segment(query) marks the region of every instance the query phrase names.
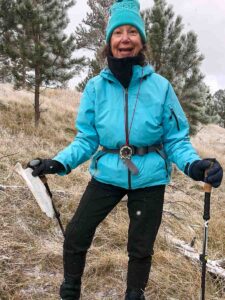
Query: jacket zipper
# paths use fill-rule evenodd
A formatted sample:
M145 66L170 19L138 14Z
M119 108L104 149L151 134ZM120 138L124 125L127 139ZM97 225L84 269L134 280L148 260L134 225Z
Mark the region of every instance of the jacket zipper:
M126 140L126 144L129 143L129 131L128 124L129 126L128 121L128 88L126 88L125 91L125 126ZM128 189L131 189L131 172L128 168Z
M178 131L180 131L180 127L179 124L178 119L173 109L171 108L170 107L171 113L171 117L170 118L171 120L173 115L174 116L176 123Z

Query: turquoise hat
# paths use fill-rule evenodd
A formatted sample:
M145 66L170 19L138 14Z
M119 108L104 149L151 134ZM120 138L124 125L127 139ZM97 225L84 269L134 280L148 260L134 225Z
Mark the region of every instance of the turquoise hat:
M146 38L145 27L144 22L140 14L140 4L138 0L118 0L111 6L110 11L110 15L108 23L106 30L106 42L109 44L110 39L114 29L123 25L132 25L138 30L143 42L146 42Z

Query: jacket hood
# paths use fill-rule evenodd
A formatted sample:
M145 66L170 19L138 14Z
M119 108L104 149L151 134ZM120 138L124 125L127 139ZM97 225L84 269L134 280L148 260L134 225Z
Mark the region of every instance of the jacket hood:
M133 74L132 79L139 79L143 77L149 76L155 72L152 66L148 64L147 65L142 67L143 66L137 65L133 66ZM117 80L113 74L112 74L111 70L107 67L108 68L104 68L100 73L100 77L101 76L105 79L109 81L111 81L116 82Z

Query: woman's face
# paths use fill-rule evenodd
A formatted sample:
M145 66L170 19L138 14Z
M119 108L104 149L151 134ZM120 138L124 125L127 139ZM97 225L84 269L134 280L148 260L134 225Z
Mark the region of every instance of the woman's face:
M113 32L111 37L111 41L110 46L111 44L111 50L114 57L119 58L130 57L138 55L138 54L143 47L142 41L139 33L137 29L134 27L130 25L122 25L124 26L117 27Z

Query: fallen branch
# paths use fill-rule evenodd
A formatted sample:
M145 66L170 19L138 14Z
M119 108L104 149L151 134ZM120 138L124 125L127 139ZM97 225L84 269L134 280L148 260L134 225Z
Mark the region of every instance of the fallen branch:
M199 253L196 252L195 249L183 241L176 238L171 234L170 233L166 233L165 237L167 241L171 244L182 254L186 257L190 259L194 262L200 263L199 257ZM207 264L207 271L211 274L215 276L217 276L223 279L225 279L225 269L223 268L225 259L216 260L212 260L208 259Z

